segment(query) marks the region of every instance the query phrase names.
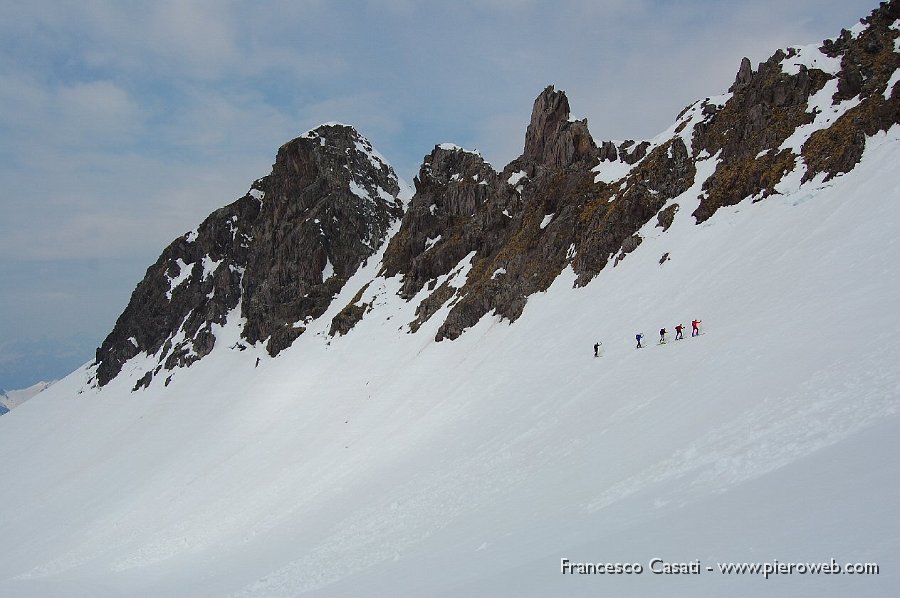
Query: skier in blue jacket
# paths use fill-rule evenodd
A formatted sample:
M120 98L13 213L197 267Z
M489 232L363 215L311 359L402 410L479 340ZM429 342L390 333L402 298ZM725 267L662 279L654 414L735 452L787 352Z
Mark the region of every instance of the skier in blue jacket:
M643 337L643 334L639 333L637 333L635 339L636 337L637 344L636 348L642 348L641 341Z

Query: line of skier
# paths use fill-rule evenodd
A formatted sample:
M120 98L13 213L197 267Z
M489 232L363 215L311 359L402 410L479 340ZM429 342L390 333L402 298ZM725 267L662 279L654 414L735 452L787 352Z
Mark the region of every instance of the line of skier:
M691 336L693 337L700 334L700 325L704 320L691 320ZM684 338L684 325L679 324L675 326L675 340L677 341ZM640 343L644 340L644 332L639 332L633 336L637 343L636 349L643 349L644 345ZM662 345L666 344L666 335L670 332L664 328L659 328L659 344ZM600 357L600 350L604 345L598 340L594 345L594 357Z
M692 331L690 336L694 337L700 334L699 326L702 321L698 319L691 320ZM675 326L676 335L674 340L680 340L684 338L683 333L684 327L681 323ZM667 341L666 336L668 332L665 327L659 330L660 338L658 344L666 344ZM643 333L637 333L635 337L637 342L636 348L644 348L642 341L644 337Z
M691 321L691 338L700 335L700 325L703 320L695 319ZM680 340L684 338L683 333L685 328L682 324L678 324L674 328L676 335L674 340ZM665 327L659 330L660 338L658 344L666 344L667 341L666 336L668 332ZM644 337L643 333L637 333L635 337L637 342L636 349L643 348L646 346L642 344ZM598 358L602 346L602 342L598 341L594 345L594 356Z

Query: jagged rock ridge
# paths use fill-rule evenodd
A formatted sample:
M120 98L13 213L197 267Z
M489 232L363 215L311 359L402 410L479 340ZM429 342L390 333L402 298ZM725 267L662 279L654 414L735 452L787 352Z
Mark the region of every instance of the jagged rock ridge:
M487 313L514 321L522 312L529 295L546 289L566 266L577 274L576 285L586 285L612 261L617 264L642 243L638 231L656 216L657 227L667 230L680 210L679 202L692 202L694 222L704 222L720 208L751 198L757 201L776 193L788 174L797 172L799 180L827 179L852 169L861 157L866 137L900 122L897 78L900 5L896 0L882 5L856 27L817 47L781 49L754 71L748 59L742 59L733 87L723 97L695 102L680 114L670 136L650 141L594 142L585 121L571 120L566 95L550 86L535 101L522 155L497 174L479 155L440 145L426 157L416 179L416 195L385 255L382 277L402 276L401 296L409 300L427 288L409 328L414 332L444 305L450 309L435 339L455 338ZM346 333L367 311L360 308L362 292L334 320L331 334ZM715 159L713 175L698 181L698 164ZM624 165L626 174L606 180L604 173L612 164ZM465 280L455 280L462 260L469 266ZM684 195L699 184L702 191L691 196ZM666 253L660 265L673 258Z
M245 319L242 338L251 343L266 341L270 354L276 354L304 331L303 322L322 315L337 290L386 237L389 224L402 216L400 228L389 240L378 277L399 277L401 298L419 301L408 331L414 333L446 306L435 340L454 339L488 313L513 322L522 314L529 296L547 289L566 267L575 271L577 287L588 284L611 263L614 267L642 245L641 229L649 223L665 232L678 217L702 223L721 209L750 198L757 202L799 183L832 178L852 169L860 159L867 137L900 122L900 93L898 89L900 0L884 3L856 27L821 45L779 50L754 70L746 57L740 64L734 83L725 95L698 101L683 109L670 131L650 141L594 142L585 120L572 120L566 95L550 85L535 100L522 155L498 172L478 154L450 144L437 145L425 158L414 181L416 191L404 214L394 173L349 127L326 127L281 147L272 174L256 182L248 195L211 215L195 232L175 241L150 270L97 355L97 379L102 385L116 375L124 362L142 352L159 357L155 372L189 364L209 352L215 341L213 328L239 305ZM368 280L331 321L330 335L346 335L372 308ZM666 254L659 261L661 267L678 256Z

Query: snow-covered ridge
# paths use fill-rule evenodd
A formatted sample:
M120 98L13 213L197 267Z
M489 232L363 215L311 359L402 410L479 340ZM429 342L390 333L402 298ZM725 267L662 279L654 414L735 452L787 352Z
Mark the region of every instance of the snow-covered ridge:
M368 140L362 136L360 139L354 143L356 149L367 156L371 164L377 168L383 166L389 166L388 161L380 153L376 151Z

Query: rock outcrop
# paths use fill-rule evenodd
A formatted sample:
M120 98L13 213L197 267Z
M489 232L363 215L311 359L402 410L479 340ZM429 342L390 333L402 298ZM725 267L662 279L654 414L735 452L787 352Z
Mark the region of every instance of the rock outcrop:
M547 86L535 101L531 119L526 132L523 158L525 162L536 167L565 168L579 161L596 158L597 148L588 130L586 120L571 120L569 102L564 92L556 90L553 86Z
M536 99L526 134L524 154L498 173L478 155L450 145L438 146L427 156L415 180L416 193L397 233L387 248L382 276L403 275L401 296L410 300L427 285L428 295L420 301L410 330L414 331L449 301L451 308L437 335L437 340L456 338L489 311L513 321L521 314L529 295L547 288L565 265L575 226L575 207L592 186L591 166L596 163L598 150L584 121L571 121L566 94L549 86ZM453 271L468 257L471 267L462 281Z
M837 76L837 90L832 99L837 102L852 102L858 97L859 103L845 112L831 126L813 133L802 149L802 156L808 170L803 180L810 180L818 173L825 173L827 179L852 170L862 157L866 137L888 129L900 121L900 86L895 75L900 66L900 26L900 1L885 3L861 23L866 27L855 37L845 30L837 40L825 42L821 50L831 57L840 59L841 66Z
M883 4L861 23L863 27L856 36L845 29L837 40L826 40L821 47L780 50L753 71L747 58L742 60L729 100L694 129L695 156L701 151L720 156L721 163L712 177L706 181L701 202L693 214L698 222L705 221L721 207L735 204L748 197L762 199L776 192L775 187L801 160L806 169L802 180L807 181L824 172L826 179L852 169L862 156L866 138L900 121L900 100L896 84L887 90L888 82L900 66L896 40L900 34L894 25L900 16L900 3L895 1ZM800 149L785 143L805 125L812 125L816 130L804 140ZM834 114L834 121L819 122L826 111ZM838 68L830 70L826 57L840 62ZM816 94L825 94L812 106L809 99ZM807 66L822 62L822 67Z

